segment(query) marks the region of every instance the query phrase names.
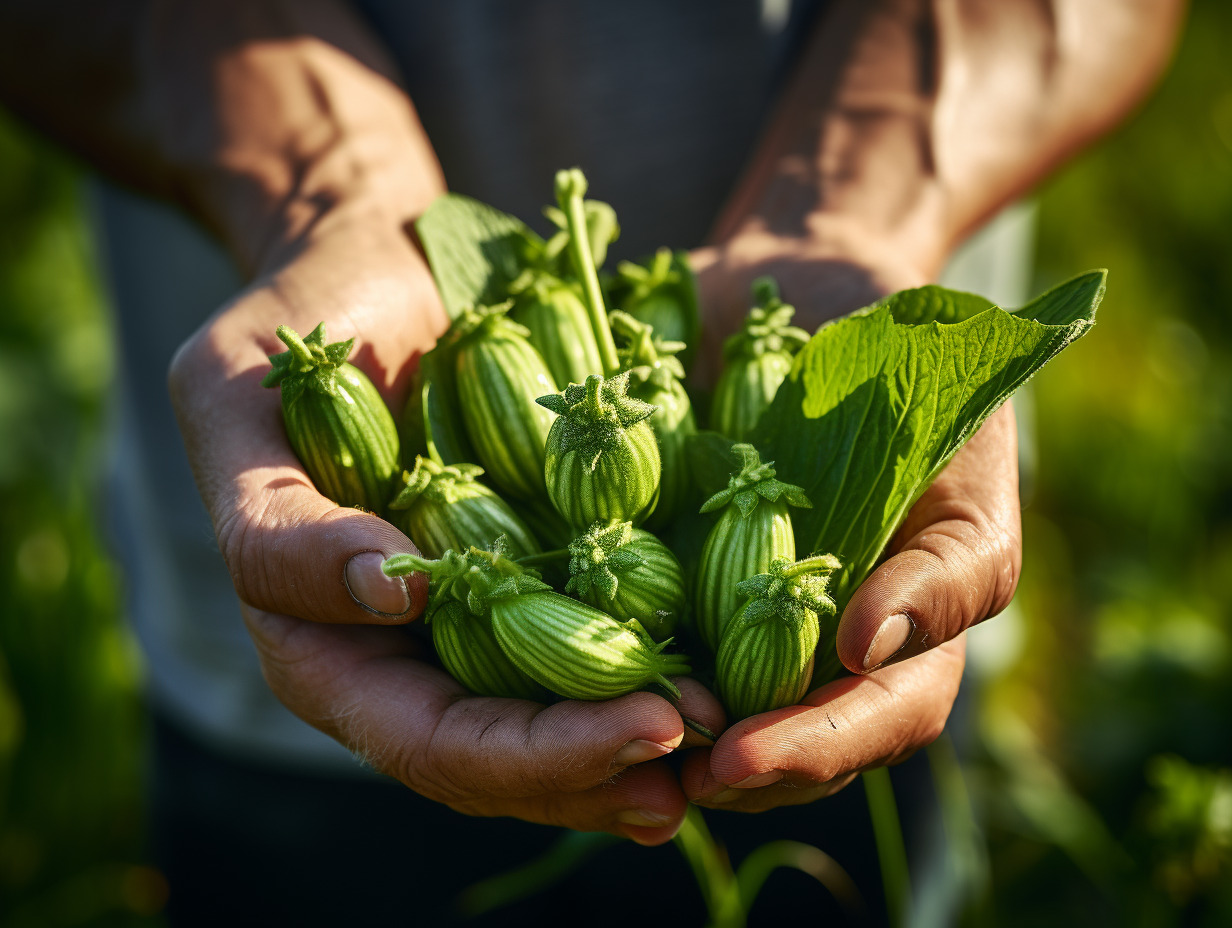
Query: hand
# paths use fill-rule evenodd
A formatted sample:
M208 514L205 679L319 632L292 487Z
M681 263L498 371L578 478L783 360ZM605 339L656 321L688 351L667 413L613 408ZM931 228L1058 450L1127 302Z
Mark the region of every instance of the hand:
M1014 594L1021 562L1016 430L1012 408L1008 403L986 422L915 505L889 547L889 557L856 591L841 617L837 635L838 657L855 676L836 680L808 694L800 704L733 723L710 749L689 752L680 775L687 796L701 805L749 811L809 802L843 788L860 770L900 762L935 739L944 728L961 680L965 648L961 635L966 628L1004 609ZM904 287L918 284L911 274L863 271L858 263L832 259L828 265L847 268L839 277L842 312L868 303L890 291L871 282L898 279ZM835 306L826 295L826 275L818 274L805 289L783 281L785 300L802 303L800 292L822 299L811 305ZM722 266L707 263L716 288ZM784 260L777 265L791 272L799 262ZM851 282L870 281L863 293ZM751 279L762 269L742 273ZM817 317L803 324L815 328Z
M268 683L290 710L415 791L471 815L506 815L585 830L609 830L651 845L670 839L687 806L677 780L658 758L681 744L684 731L678 712L660 697L641 692L605 704L562 703L549 707L517 700L470 697L449 675L420 659L420 649L401 626L421 613L427 595L423 576L389 581L378 569L384 556L415 550L409 539L375 515L340 507L318 494L285 439L278 392L260 387L268 354L281 349L272 333L281 322L305 333L324 319L330 340L358 337L353 358L397 410L410 367L446 324L425 262L401 235L385 234L379 217L332 215L316 226L315 234L209 321L177 354L170 373L171 392L194 472L235 584ZM690 712L706 724L707 707ZM701 689L683 680L693 700Z

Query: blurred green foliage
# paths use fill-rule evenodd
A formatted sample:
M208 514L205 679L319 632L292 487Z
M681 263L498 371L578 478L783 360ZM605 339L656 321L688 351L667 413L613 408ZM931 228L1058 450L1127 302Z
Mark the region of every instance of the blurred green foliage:
M1139 116L1056 178L1041 194L1036 290L1085 267L1109 267L1109 288L1095 331L1035 381L1039 467L1024 515L1025 567L1014 612L974 633L1009 645L980 702L978 761L969 771L989 843L997 924L1035 925L1060 913L1117 925L1232 925L1232 562L1232 128L1232 72L1224 63L1232 35L1232 3L1196 2L1172 70Z
M101 542L97 514L105 448L103 432L114 360L109 319L99 299L76 170L63 156L6 120L0 123L0 459L0 575L6 594L0 607L0 923L10 926L130 925L161 908L167 890L160 875L142 864L139 668L136 651L120 619L119 577Z
M979 689L975 738L961 774L948 741L932 752L955 859L950 869L966 887L971 924L1032 925L1058 918L1144 926L1232 924L1232 523L1232 85L1224 54L1232 42L1232 3L1196 2L1174 68L1139 117L1061 174L1042 193L1036 292L1087 267L1109 267L1111 284L1096 330L1034 382L1039 463L1024 516L1025 570L1014 609L972 634ZM156 924L167 888L157 872L142 864L140 661L120 619L119 578L100 541L97 512L114 357L107 313L100 302L76 171L62 156L7 121L0 123L0 553L6 596L0 608L0 923L8 925Z

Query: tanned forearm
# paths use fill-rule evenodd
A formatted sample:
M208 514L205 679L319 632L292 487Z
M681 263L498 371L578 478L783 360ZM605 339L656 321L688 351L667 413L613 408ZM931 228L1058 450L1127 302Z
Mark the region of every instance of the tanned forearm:
M874 270L887 267L894 278L879 287L935 276L956 244L1001 207L1027 190L1068 156L1115 125L1149 90L1168 60L1184 7L1176 0L843 0L823 17L743 179L714 228L727 267L772 268L788 279L834 257L852 256Z
M9 0L0 11L0 101L107 173L144 192L178 202L214 231L250 272L275 262L318 224L355 209L398 231L444 187L438 164L386 53L343 2L332 0L117 0L49 4L39 0Z

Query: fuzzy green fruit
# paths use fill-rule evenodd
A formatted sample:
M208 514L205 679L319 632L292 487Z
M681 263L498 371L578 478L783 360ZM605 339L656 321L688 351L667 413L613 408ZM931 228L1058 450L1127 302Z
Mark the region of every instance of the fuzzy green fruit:
M749 598L724 629L716 660L716 691L733 721L797 703L809 690L817 646L822 632L820 621L827 620L827 636L833 636L836 607L826 590L830 574L840 568L839 560L829 555L812 557L794 564L787 558L775 559L767 572L740 582L738 591Z
M700 338L700 320L695 280L685 252L674 252L662 247L655 255L638 263L621 262L611 286L620 309L639 321L652 327L655 335L665 341L682 343L681 361L686 368L690 365Z
M419 570L431 576L429 609L438 608L438 597L464 602L472 615L490 618L492 632L503 653L520 671L544 687L567 698L596 701L618 697L656 683L678 699L680 694L666 677L690 672L686 657L662 653L670 642L656 643L635 619L622 623L603 612L555 592L540 580L538 573L507 559L503 537L487 551L471 547L463 556L449 551L442 559L430 561L414 555L395 555L384 562L383 569L388 576L399 576Z
M570 543L570 578L564 589L586 603L622 621L636 618L656 641L672 635L686 605L684 574L679 562L667 547L650 533L636 528L628 521L613 524L595 523L587 532Z
M802 488L777 481L772 462L762 463L756 449L747 444L735 444L732 449L744 460L741 470L730 478L728 488L713 496L700 510L704 513L722 510L719 519L706 537L698 566L694 603L695 625L703 641L713 650L718 648L724 629L746 598L737 587L743 580L766 572L776 558L795 559L795 544L789 506L812 508Z
M404 487L389 505L389 520L410 537L424 554L432 558L440 558L446 550L465 551L471 546L486 547L503 534L509 541L509 557L516 558L541 552L541 548L531 531L506 502L476 479L484 473L482 468L472 464L442 465L419 455L412 471L403 474Z
M528 499L544 496L544 448L555 415L534 400L555 385L550 372L527 338L527 330L506 317L511 303L498 306L463 310L446 337L455 342L456 383L459 403L466 430L479 462L497 487L513 498Z
M354 339L326 345L324 322L303 340L287 326L279 326L277 334L290 350L270 357L273 366L261 382L266 387L280 386L284 421L290 444L319 491L340 505L381 512L392 491L398 472L398 434L393 418L369 378L347 362Z
M571 385L564 393L538 397L537 403L558 415L547 438L545 469L548 496L559 513L575 528L584 528L596 521L643 521L653 508L658 496L661 463L655 435L647 422L655 407L627 396L628 372L606 380L596 374L589 377L584 385Z
M657 644L636 619L620 622L605 613L551 590L495 597L491 604L492 625L496 638L510 659L527 675L554 692L571 699L594 701L616 698L657 683L677 699L680 693L667 677L690 672L687 657L662 653L671 639Z
M710 428L736 441L746 440L791 370L795 354L809 340L808 332L789 325L795 309L779 300L777 285L771 278L759 278L753 285L755 304L745 321L742 331L725 341L723 353L725 365L715 388L710 413Z
M384 561L383 569L388 576L401 576L421 571L429 575L429 600L424 618L432 632L434 646L443 666L460 683L477 695L545 701L549 693L521 671L507 656L494 637L489 611L473 602L469 579L473 572L474 556L449 550L439 559L432 560L413 555L398 555ZM526 572L528 582L537 583L537 574Z
M529 330L529 341L542 357L553 377L557 388L563 390L571 383L583 383L588 375L603 373L602 360L586 306L575 286L546 275L537 275L532 283L519 295L512 316Z
M684 347L683 343L667 341L654 335L651 327L617 310L609 315L614 335L625 344L617 350L623 369L629 371L629 396L655 406L655 411L648 420L656 438L660 454L661 470L659 499L647 523L649 528L663 528L678 514L689 494L690 480L686 453L688 438L696 432L696 424L689 396L681 382L685 371L675 355Z

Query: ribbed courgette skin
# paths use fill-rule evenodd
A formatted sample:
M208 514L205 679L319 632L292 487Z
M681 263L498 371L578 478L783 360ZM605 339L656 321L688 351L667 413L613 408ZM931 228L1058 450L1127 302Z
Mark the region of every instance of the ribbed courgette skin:
M498 600L491 605L492 626L496 639L508 657L527 675L550 690L571 699L594 701L616 698L655 683L674 689L666 677L689 672L688 659L680 655L664 655L635 620L624 624L589 606L554 592L534 592Z
M753 430L762 414L772 402L780 386L790 372L793 362L791 355L784 352L769 352L755 357L735 360L724 369L715 387L710 413L710 428L735 441L745 441Z
M630 521L639 525L654 508L657 500L661 468L658 446L654 433L645 420L624 429L614 431L602 452L594 460L583 450L560 451L559 428L549 436L545 466L548 495L558 512L575 528L583 528L597 521Z
M482 484L472 483L455 488L453 502L424 498L419 499L408 509L390 511L390 518L416 545L427 557L440 558L446 550L465 551L472 546L487 549L501 534L506 537L509 557L514 559L541 552L541 548L532 532L510 506Z
M694 603L694 620L698 634L713 651L718 649L725 628L746 598L736 591L737 583L767 571L775 558L795 559L795 544L791 518L786 503L766 501L759 504L745 517L734 504L727 506L706 539L698 565Z
M292 446L319 491L342 506L353 506L376 512L381 511L391 495L395 479L400 470L398 455L399 442L395 423L382 398L366 375L348 363L342 363L336 371L336 396L306 389L288 403L284 392L283 413L287 433Z
M552 377L542 359L524 338L514 335L481 333L460 343L457 349L457 385L463 418L478 460L494 483L504 492L518 499L529 499L544 496L545 443L555 415L535 402L535 398L555 389Z
M747 620L749 611L746 607L738 611L726 628L717 654L715 679L717 692L731 719L740 719L798 703L809 690L815 654L820 632L817 616L808 612L799 627L776 619Z
M436 610L430 622L434 646L444 668L469 690L479 695L543 701L550 695L512 663L498 644L492 632L490 618L472 615L461 603L454 602Z
M579 599L621 621L636 618L655 640L662 640L672 635L686 606L686 590L683 569L674 554L651 533L640 529L631 529L632 539L619 548L620 556L603 558L602 552L584 551L571 564L571 571L578 568L565 591L575 593ZM617 582L614 595L606 595L598 582L582 582L581 573L587 572L587 552L592 560L602 560Z
M686 454L688 437L696 433L696 423L690 400L682 385L673 378L670 389L657 388L651 383L645 384L645 389L631 390L631 395L656 406L656 411L648 420L656 438L660 454L661 469L658 500L653 511L646 521L649 529L660 529L670 524L672 518L679 514L683 502L688 498L690 482Z
M573 288L563 284L543 291L531 290L519 301L512 314L515 320L530 330L529 341L543 359L552 375L558 389L562 390L571 383L583 383L590 374L603 374L603 365L595 335L585 305Z

